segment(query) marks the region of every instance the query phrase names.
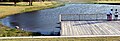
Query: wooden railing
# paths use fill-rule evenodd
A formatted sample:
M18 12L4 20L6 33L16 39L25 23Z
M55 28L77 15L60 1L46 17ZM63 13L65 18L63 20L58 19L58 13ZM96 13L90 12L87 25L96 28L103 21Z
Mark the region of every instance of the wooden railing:
M107 15L105 14L62 14L60 15L59 16L59 20L62 21L96 21L103 20L107 20Z

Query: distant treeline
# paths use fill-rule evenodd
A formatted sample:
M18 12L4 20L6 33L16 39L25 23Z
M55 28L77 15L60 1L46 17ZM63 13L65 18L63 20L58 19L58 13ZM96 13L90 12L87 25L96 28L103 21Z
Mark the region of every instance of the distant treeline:
M0 2L16 2L14 1L19 2L29 2L30 0L0 0ZM33 1L53 1L51 0L31 0Z
M32 6L32 2L35 2L44 1L42 2L47 1L55 1L53 0L0 0L0 2L14 2L15 7L18 1L19 2L29 2L29 5Z

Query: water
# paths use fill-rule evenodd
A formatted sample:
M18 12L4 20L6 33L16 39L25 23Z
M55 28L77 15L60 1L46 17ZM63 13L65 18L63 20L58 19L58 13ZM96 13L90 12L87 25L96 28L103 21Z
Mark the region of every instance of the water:
M56 23L59 23L59 15L62 14L94 14L105 13L112 8L119 9L120 7L119 5L104 5L100 4L102 5L94 4L67 4L67 5L60 7L52 9L41 10L39 11L32 12L20 14L13 15L5 18L3 19L2 20L3 25L10 26L8 27L14 28L15 26L13 25L17 25L21 28L19 29L23 28L25 31L40 32L43 34L50 34L52 32L59 32L60 30L61 29L55 27L60 27L60 25Z
M0 23L2 23L2 20L0 18Z
M6 18L2 19L0 19L0 23L2 23L2 24L7 26L10 27L9 20L7 16Z

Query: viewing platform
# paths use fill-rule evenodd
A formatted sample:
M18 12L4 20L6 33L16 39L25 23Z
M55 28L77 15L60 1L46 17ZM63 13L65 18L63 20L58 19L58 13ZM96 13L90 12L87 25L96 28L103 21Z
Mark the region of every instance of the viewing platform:
M112 21L107 21L107 15L105 14L62 14L61 16L60 14L61 22L61 36L75 36L90 35L96 35L94 36L99 35L120 35L120 25L119 27L120 24L119 17L118 20L114 20L114 15Z
M118 4L119 6L120 2L120 1L92 1L92 3L96 3L103 4L115 4L113 5Z
M94 1L90 1L93 3L104 4L108 4L119 5L120 4L120 0L98 0Z
M120 35L120 21L63 21L61 22L62 30L61 28L62 32L61 30L61 36L76 36L89 35Z

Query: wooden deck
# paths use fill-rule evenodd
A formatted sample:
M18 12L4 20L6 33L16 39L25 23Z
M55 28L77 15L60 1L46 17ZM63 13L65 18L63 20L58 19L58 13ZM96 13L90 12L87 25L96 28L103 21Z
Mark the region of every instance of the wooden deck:
M61 36L75 36L88 35L120 35L120 21L62 21L61 24Z
M120 1L91 1L94 3L120 3Z

